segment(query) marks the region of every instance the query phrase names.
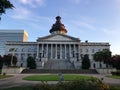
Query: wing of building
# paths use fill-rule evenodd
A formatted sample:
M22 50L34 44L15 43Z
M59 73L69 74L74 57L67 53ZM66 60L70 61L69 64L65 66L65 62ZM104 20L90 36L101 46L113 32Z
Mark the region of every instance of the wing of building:
M24 30L0 30L0 55L4 55L5 53L5 45L7 41L16 41L27 42L28 38L28 35L26 31Z
M39 69L81 69L81 64L82 60L81 57L86 54L88 53L91 64L91 69L98 68L106 68L106 66L103 62L100 66L99 62L95 62L95 60L93 60L93 57L94 53L100 51L104 49L110 49L110 44L108 43L103 43L91 42L85 41L87 42L80 42L82 41L78 38L71 36L67 35L67 31L64 25L64 24L61 23L61 17L59 16L56 17L56 22L55 22L49 32L51 33L50 35L42 37L40 37L34 42L10 41L6 43L6 54L12 53L10 51L11 48L15 48L16 49L14 53L17 57L18 58L18 62L17 65L20 66L27 68L27 58L30 56L34 57L36 61L37 67Z

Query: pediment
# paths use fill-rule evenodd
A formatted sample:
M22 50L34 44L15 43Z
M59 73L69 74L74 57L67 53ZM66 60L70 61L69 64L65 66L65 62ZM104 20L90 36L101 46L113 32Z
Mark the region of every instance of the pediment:
M37 41L39 42L40 41L81 41L77 38L75 38L67 35L57 34L55 35L51 35L39 38L38 39Z

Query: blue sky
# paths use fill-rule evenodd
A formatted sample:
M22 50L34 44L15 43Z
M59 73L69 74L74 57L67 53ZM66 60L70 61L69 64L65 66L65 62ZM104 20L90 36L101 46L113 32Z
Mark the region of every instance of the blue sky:
M36 41L37 38L40 37L50 34L49 31L51 28L52 24L54 24L56 20L55 19L56 16L60 15L62 18L62 22L65 26L68 31L68 33L67 34L72 36L80 38L80 39L83 43L86 39L87 40L90 42L109 42L111 45L111 50L113 54L120 54L120 38L119 40L120 34L120 0L9 0L14 4L15 8L12 10L7 10L6 14L2 15L2 19L0 23L0 29L23 29L27 31L29 35L29 41Z

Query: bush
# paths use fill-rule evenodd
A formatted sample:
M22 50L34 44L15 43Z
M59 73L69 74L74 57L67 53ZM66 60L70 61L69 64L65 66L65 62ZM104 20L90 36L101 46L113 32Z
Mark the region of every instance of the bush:
M2 71L0 68L0 75Z
M120 76L120 71L115 71L117 72L111 72L112 75Z
M34 87L34 90L109 90L109 86L103 83L99 80L90 80L88 81L84 80L80 80L78 81L64 82L60 82L56 84L52 85L47 84L45 83L39 84Z

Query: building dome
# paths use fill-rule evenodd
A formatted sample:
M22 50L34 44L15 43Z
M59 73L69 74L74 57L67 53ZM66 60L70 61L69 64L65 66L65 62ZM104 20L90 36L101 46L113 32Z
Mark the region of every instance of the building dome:
M49 32L52 34L66 34L67 33L67 29L66 31L64 24L61 23L61 18L62 17L58 16L56 18L56 23L54 24L53 25Z

